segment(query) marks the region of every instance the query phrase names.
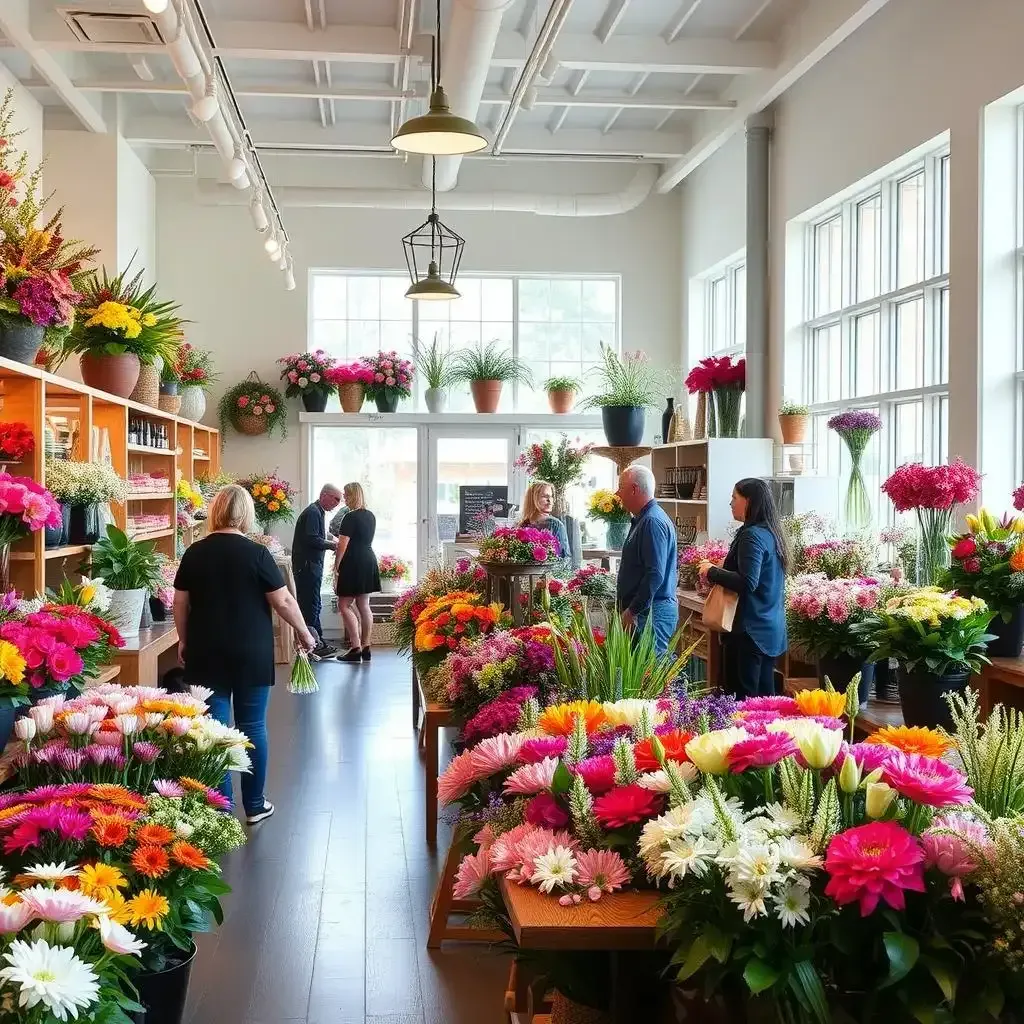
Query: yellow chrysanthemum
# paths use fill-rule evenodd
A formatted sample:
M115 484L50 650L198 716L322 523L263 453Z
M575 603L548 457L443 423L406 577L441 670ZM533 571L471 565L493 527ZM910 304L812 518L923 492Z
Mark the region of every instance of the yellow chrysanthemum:
M827 691L823 689L809 689L798 692L794 698L801 714L808 716L820 716L837 718L842 716L846 702L845 694L841 692Z
M26 664L24 659L15 645L7 641L0 641L0 675L11 683L19 684L23 681Z
M157 321L157 317L151 313L144 313L141 319L143 326L148 327L152 327L156 325Z
M102 862L84 866L81 870L79 881L80 890L87 896L95 896L109 903L108 897L110 892L127 887L128 883L123 873L117 867Z
M162 930L162 922L169 912L170 908L168 900L161 894L151 889L143 889L135 896L126 902L125 909L128 922L134 926L144 926L151 930Z

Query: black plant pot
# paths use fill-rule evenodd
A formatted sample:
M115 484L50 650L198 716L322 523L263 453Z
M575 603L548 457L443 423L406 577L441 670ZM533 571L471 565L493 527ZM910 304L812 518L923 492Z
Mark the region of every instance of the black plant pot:
M62 531L61 544L65 544L69 543L70 530L71 504L61 503L62 521Z
M31 323L18 323L7 325L0 325L0 356L16 361L32 365L44 339L44 328Z
M60 547L64 542L64 521L62 517L62 523L55 527L46 526L44 529L44 546L48 549Z
M987 649L988 657L997 657L1016 658L1020 656L1024 645L1024 605L1018 605L1014 611L1009 621L1004 621L1001 615L997 614L988 627L988 632L994 634L996 638L989 642Z
M152 618L154 622L162 622L166 621L167 614L167 610L162 602L158 598L152 597L149 600L149 604Z
M880 702L890 704L899 704L899 696L896 669L890 669L889 662L886 658L875 664L875 698Z
M675 414L674 402L674 398L671 397L666 400L666 407L662 414L661 422L662 428L662 443L667 444L672 440L670 436L671 423L672 419Z
M875 664L871 662L864 662L854 656L824 656L818 659L817 666L818 679L823 685L826 675L836 690L844 690L856 673L861 672L861 677L858 688L858 699L861 706L867 703L870 698L875 676Z
M383 413L395 413L398 407L399 397L397 394L391 395L382 392L377 394L374 399L378 412Z
M179 394L179 381L172 381L164 382L162 381L159 386L159 393L163 395L174 396Z
M328 392L317 390L311 390L302 392L301 398L305 411L315 413L321 413L325 411L328 398Z
M130 1016L136 1024L182 1024L186 1003L191 970L196 954L195 945L185 961L157 973L145 973L138 976L136 982L139 994L138 1002L147 1008L144 1013L135 1013Z
M603 406L601 411L603 428L609 446L618 447L631 447L641 445L645 423L645 408L635 406Z
M951 732L954 727L948 706L943 695L949 692L964 693L969 686L970 672L955 673L939 676L924 672L908 672L902 665L898 670L899 693L904 722L907 726L943 727Z
M73 505L70 510L68 543L74 545L89 545L94 544L99 540L100 532L99 505L92 504L90 505Z

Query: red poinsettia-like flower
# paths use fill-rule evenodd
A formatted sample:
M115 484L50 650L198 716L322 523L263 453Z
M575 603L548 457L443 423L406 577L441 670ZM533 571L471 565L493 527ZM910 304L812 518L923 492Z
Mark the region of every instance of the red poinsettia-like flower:
M653 819L661 813L664 805L664 797L637 785L627 785L614 788L594 801L593 811L600 825L607 829L614 829Z

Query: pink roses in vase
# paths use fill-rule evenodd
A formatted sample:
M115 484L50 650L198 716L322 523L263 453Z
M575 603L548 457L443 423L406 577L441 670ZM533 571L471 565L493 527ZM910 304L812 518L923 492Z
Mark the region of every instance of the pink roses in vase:
M396 412L399 400L411 396L414 371L412 362L402 358L394 351L380 352L373 357L364 357L360 360L372 373L372 378L365 386L366 396L375 401L379 412Z

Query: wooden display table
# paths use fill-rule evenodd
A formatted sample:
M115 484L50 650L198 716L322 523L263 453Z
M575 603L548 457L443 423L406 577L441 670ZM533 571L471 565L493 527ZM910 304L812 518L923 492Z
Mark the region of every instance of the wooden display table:
M723 663L722 635L704 625L702 619L704 604L704 596L695 591L679 590L677 593L681 623L689 615L689 621L684 631L681 642L683 650L695 640L700 640L693 656L703 659L706 665L706 684L712 688L721 688L725 681Z
M437 794L439 771L440 732L453 724L452 712L449 707L426 700L416 669L412 667L413 691L413 716L414 728L419 728L419 748L424 751L425 773L425 836L428 847L434 850L437 840L438 800Z
M125 685L139 685L158 686L163 672L177 664L177 653L178 635L173 622L156 623L150 628L142 629L137 637L126 638L124 647L115 652L114 664L120 670L119 682Z
M536 579L546 588L548 575L554 566L549 563L505 563L480 561L487 575L485 597L487 603L499 602L505 604L511 613L514 625L518 627L534 622ZM522 581L526 582L524 594ZM525 602L520 600L525 596Z
M1024 658L1004 658L998 657L992 659L992 663L984 667L976 682L979 690L982 714L987 718L995 704L1001 704L1005 707L1024 711Z

